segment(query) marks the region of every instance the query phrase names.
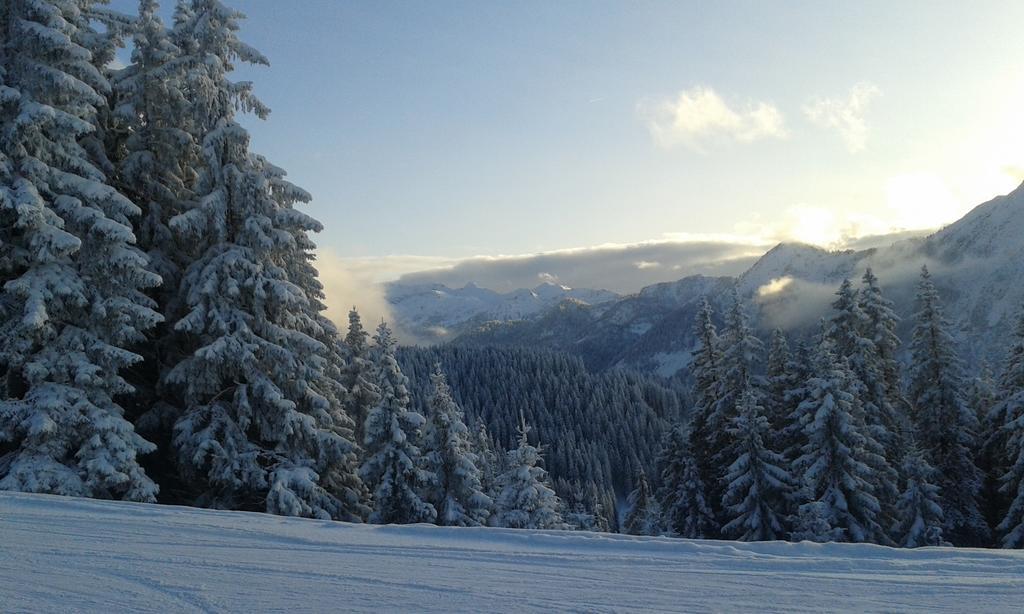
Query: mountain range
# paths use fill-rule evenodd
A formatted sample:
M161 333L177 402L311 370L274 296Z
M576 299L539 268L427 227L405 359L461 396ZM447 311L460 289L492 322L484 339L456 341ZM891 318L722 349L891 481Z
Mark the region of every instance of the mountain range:
M813 333L821 317L827 316L836 289L846 277L858 282L865 269L871 266L902 319L901 338L908 340L920 267L927 264L944 301L945 311L961 344L961 353L969 366L998 361L1024 298L1024 185L975 208L961 219L928 236L903 239L881 248L833 251L805 244L783 243L771 249L738 277L689 276L677 281L651 285L634 294L622 296L603 290L576 289L550 284L503 294L472 285L457 290L438 285L410 286L392 282L387 293L399 324L431 340L478 346L520 346L562 351L577 355L593 370L624 367L671 376L688 367L695 342L691 329L701 298L706 297L719 315L729 306L734 287L746 303L754 325L764 335L777 326L799 337Z

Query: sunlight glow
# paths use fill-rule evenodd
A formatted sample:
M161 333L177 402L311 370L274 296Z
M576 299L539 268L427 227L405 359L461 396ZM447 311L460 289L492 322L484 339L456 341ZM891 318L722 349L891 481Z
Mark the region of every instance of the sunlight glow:
M939 176L929 173L914 173L894 177L888 181L886 188L886 197L888 205L894 215L893 220L896 226L903 229L911 229L934 228L952 221L962 213L962 206L949 187Z

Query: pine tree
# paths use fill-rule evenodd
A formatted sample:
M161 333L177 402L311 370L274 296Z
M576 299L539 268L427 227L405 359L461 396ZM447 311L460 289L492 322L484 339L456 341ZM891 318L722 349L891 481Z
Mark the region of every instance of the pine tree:
M726 434L733 418L738 415L740 397L749 390L758 402L763 395L764 378L757 374L756 368L763 354L763 344L753 334L749 326L744 307L736 291L734 289L732 307L726 319L726 333L724 339L717 386L714 395L714 403L708 419L709 428L712 434L712 448L722 450L731 438Z
M365 519L371 510L365 503L370 497L358 474L361 451L357 443L360 437L356 424L347 411L348 391L343 382L347 364L344 357L345 350L336 326L326 315L325 292L314 263L316 246L309 236L304 215L294 210L297 205L311 202L311 194L287 180L285 171L256 155L255 163L265 177L271 194L281 211L282 228L291 235L296 249L278 261L290 282L296 285L306 298L304 305L305 317L295 321L296 328L321 344L323 353L316 357L322 370L309 380L310 391L326 400L329 414L326 423L329 429L343 443L343 447L324 470L321 480L328 492L337 497L342 504L338 519L353 522Z
M176 302L182 307L172 326L182 344L180 358L164 376L163 391L179 391L173 443L183 475L198 488L197 504L269 511L286 515L351 519L360 512L352 507L353 492L340 497L327 489L339 487L338 476L351 476L355 447L338 421L342 411L333 392L331 349L325 345L317 297L288 276L308 263L310 245L296 240L305 233L320 230L319 223L289 206L296 193L281 194L280 172L249 151L249 135L235 120L236 110L249 111L263 119L269 111L252 93L250 83L235 83L228 79L236 61L266 65L266 59L236 37L241 15L216 0L193 0L179 4L173 39L188 66L181 83L189 99L191 112L185 125L201 148L201 162L192 201L168 223L180 242L192 244L195 256L183 272Z
M581 487L577 484L570 489L570 495L566 503L566 511L563 515L564 521L574 530L598 532L608 532L608 525L603 513L600 502L591 500Z
M1024 415L1024 307L1019 314L1012 341L1008 349L992 399L982 398L986 393L975 394L976 400L989 405L989 409L980 417L982 440L978 461L979 468L985 471L984 493L986 516L990 521L995 518L994 526L1003 524L1012 500L1016 495L1016 484L1007 484L1005 480L1016 461L1017 449L1010 441L1015 435L1017 420ZM977 392L980 381L974 387Z
M402 374L394 355L395 342L387 325L382 321L374 338L376 345L376 367L374 377L380 388L380 400L370 411L366 419L364 444L366 459L361 469L361 477L373 494L373 510L369 521L380 524L403 524L434 521L438 515L434 506L420 498L419 491L432 481L433 475L424 469L420 449L416 444L425 421L423 416L409 409L408 379Z
M791 404L794 391L804 383L800 378L799 368L790 352L788 342L784 333L777 328L773 333L768 352L766 374L766 390L764 402L765 414L769 423L769 429L766 435L766 444L776 451L784 452L786 448L785 428L793 408Z
M727 317L719 375L713 407L707 418L707 427L708 438L705 444L710 451L713 469L711 476L705 479L708 500L719 506L723 502L726 471L733 459L728 457L728 451L734 447L736 440L731 428L733 419L739 415L741 396L749 391L756 403L760 404L765 383L763 377L756 370L763 351L763 344L752 334L743 305L734 289L732 307ZM722 526L728 521L728 514L723 510L715 510Z
M445 376L438 363L431 377L434 387L433 393L428 401L430 412L424 436L423 453L426 468L432 473L433 478L426 489L426 499L436 508L438 524L446 526L479 526L485 523L491 512L492 500L483 490L480 470L477 466L477 456L472 452L468 429L464 423L462 410L454 401Z
M485 424L482 420L478 420L473 435L472 446L477 456L477 466L480 471L480 490L492 500L491 506L493 509L493 501L497 494L497 477L502 470L501 464L492 439Z
M517 448L509 451L507 455L507 470L499 478L499 494L495 503L497 512L492 521L493 526L524 529L563 529L567 528L560 514L561 502L549 485L547 472L539 465L541 458L539 449L529 444L528 437L529 428L521 421Z
M629 495L627 501L629 509L623 523L624 532L631 535L640 535L653 536L662 534L660 523L660 508L654 496L644 471L640 471L637 477L635 489Z
M797 514L794 520L794 528L789 538L795 542L808 541L819 543L836 542L844 541L846 533L845 529L834 526L834 511L827 501L810 501L799 506Z
M990 504L999 520L997 530L1000 536L1000 545L1005 548L1024 548L1024 307L1018 317L1013 341L1008 351L997 389L997 401L988 413L986 422L990 425L990 433L983 448L990 459L991 471L999 476L998 498L992 497Z
M988 526L995 527L1000 524L1009 505L1000 491L1001 484L1000 479L1005 473L1008 465L1006 442L1003 429L1003 422L995 409L999 403L999 387L986 360L982 362L978 375L972 378L966 402L976 413L978 425L978 434L975 439L976 447L974 454L975 462L983 478L982 488L979 494L983 514Z
M134 392L122 374L142 359L130 350L160 320L145 292L160 280L146 270L147 258L134 246L133 221L140 209L108 183L107 164L97 134L111 87L97 64L106 60L115 38L97 33L91 22L111 15L94 11L92 1L11 0L0 10L0 28L5 34L0 53L0 317L0 375L6 381L0 401L0 457L0 489L153 502L158 488L139 466L138 456L155 448L135 432L116 399ZM117 25L106 19L108 31Z
M177 290L182 270L189 260L187 248L180 244L170 228L170 218L183 212L193 196L191 188L196 178L199 150L189 126L189 99L183 83L184 73L188 66L182 52L171 40L171 34L158 15L159 6L157 0L141 0L134 29L132 63L117 74L114 81L116 106L115 115L127 137L120 146L124 150L119 163L118 183L123 192L132 197L142 210L138 228L139 247L148 254L151 269L164 280L157 290L158 302L166 308Z
M345 354L345 364L342 375L342 383L347 391L346 406L354 422L354 428L358 438L362 438L367 414L379 401L380 391L373 377L373 362L370 352L369 336L363 327L358 311L353 307L349 314L349 328L344 340Z
M983 480L974 462L972 451L977 424L976 416L963 400L964 384L961 366L948 325L942 313L938 294L927 269L923 266L917 299L919 309L916 314L911 349L910 384L909 395L914 407L919 441L931 464L938 472L943 511L945 516L944 536L957 545L982 545L987 542L989 532L979 507L978 498Z
M691 455L686 455L683 459L679 488L675 500L675 506L671 512L673 521L673 528L679 537L695 539L702 539L711 537L717 534L718 526L712 509L707 500L704 484L701 479L696 463Z
M1002 492L1006 494L1010 500L1009 507L1001 523L996 528L1002 537L1000 544L1003 548L1012 548L1019 549L1024 548L1024 414L1010 422L1005 427L1009 434L1007 447L1011 455L1011 463L1009 468L1002 478Z
M691 367L691 372L695 382L693 392L696 414L708 414L714 406L720 378L721 355L721 345L716 328L712 320L713 313L706 296L701 298L701 305L694 324L694 335L698 341Z
M657 497L663 516L663 525L672 533L680 537L701 539L716 533L715 518L711 508L706 501L704 485L691 450L692 432L678 425L666 432L663 439L657 465L660 470L660 486L657 493Z
M699 343L695 350L691 371L694 381L693 393L694 405L689 432L689 451L692 456L699 475L699 482L708 488L709 504L714 498L719 477L719 465L714 457L714 449L711 444L716 426L710 422L715 406L721 379L722 359L721 343L712 319L712 311L707 299L703 296L694 326L694 334ZM713 531L718 523L711 523L706 529ZM717 503L709 506L713 513Z
M741 396L739 402L739 415L734 418L730 429L735 439L735 444L728 457L733 459L726 473L727 488L723 498L723 505L730 520L722 529L723 533L734 536L743 541L761 541L778 539L783 536L786 504L793 488L793 480L785 466L785 460L782 455L766 447L764 440L770 428L762 408L751 390L747 390Z
M905 486L897 504L898 523L893 527L898 545L909 548L946 545L942 538L943 513L940 503L939 489L935 484L935 472L915 445L911 445L903 464L903 471Z
M858 399L863 411L865 428L862 432L866 454L863 459L872 467L874 493L880 504L880 525L889 526L894 522L894 508L898 494L899 475L887 458L895 458L899 447L895 433L898 428L893 407L890 402L882 372L882 365L873 340L867 335L873 324L861 307L857 291L853 289L850 279L845 279L836 294L838 299L832 304L834 311L826 333L839 359L845 361L854 377L850 381L852 387L851 392ZM878 308L885 304L878 294L870 301Z
M147 331L146 339L134 349L145 361L129 372L129 381L136 391L127 407L139 432L156 442L158 451L147 459L149 473L162 485L161 500L171 503L191 503L185 485L181 484L175 468L171 431L179 412L170 402L176 395L161 388L167 373L180 358L178 339L172 325L181 315L179 296L182 270L194 256L170 229L170 218L183 212L194 196L192 190L198 170L199 148L190 129L189 99L182 83L187 64L158 14L158 3L154 0L141 0L133 28L131 64L113 75L113 124L108 151L117 170L114 179L116 187L139 205L142 213L135 227L139 247L149 257L149 270L161 277L162 283L149 291L165 321Z
M900 433L906 429L909 423L910 403L902 393L901 370L897 355L902 343L896 332L899 319L894 310L892 301L883 296L878 279L869 266L862 279L862 288L859 294L859 305L865 319L865 328L864 335L873 343L875 364L874 368L882 387L881 398L885 399L891 409L882 406L882 417L886 420L885 425L892 436L891 445L898 448L902 446L899 440Z
M585 496L585 507L593 514L595 522L595 530L602 532L618 532L618 517L616 509L616 498L613 491L600 489L597 484L591 481L587 485Z
M803 448L808 442L805 430L805 414L813 404L803 404L810 396L809 381L814 375L811 363L813 358L811 348L805 343L800 343L793 354L787 370L792 383L783 393L786 414L781 428L777 435L778 439L777 446L791 466L803 453Z
M854 393L853 375L843 361L837 361L829 340L825 338L819 347L814 360L814 375L808 382L808 396L800 409L808 442L794 465L801 474L806 502L799 509L795 539L887 543L886 533L878 523L879 505L874 493L874 475L866 458L869 454L865 447L863 411Z

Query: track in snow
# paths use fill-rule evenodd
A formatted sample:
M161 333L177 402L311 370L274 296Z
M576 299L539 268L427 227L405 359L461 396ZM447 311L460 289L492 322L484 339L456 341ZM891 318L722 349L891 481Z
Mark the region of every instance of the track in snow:
M129 611L587 611L877 611L980 612L1019 611L1024 600L1024 552L953 549L898 550L878 546L771 542L756 544L632 537L591 533L441 528L430 526L371 526L238 513L0 492L0 610L6 612Z

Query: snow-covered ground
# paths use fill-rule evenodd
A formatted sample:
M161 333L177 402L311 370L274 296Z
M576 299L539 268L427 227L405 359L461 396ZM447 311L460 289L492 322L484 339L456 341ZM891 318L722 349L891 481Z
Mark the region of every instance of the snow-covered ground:
M945 549L898 550L875 546L691 541L585 533L441 528L426 526L370 526L276 517L268 515L6 493L0 493L0 612L135 611L587 611L835 611L1019 612L1024 602L1024 552Z

